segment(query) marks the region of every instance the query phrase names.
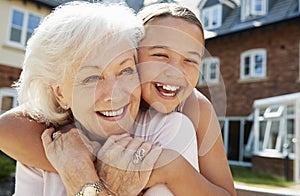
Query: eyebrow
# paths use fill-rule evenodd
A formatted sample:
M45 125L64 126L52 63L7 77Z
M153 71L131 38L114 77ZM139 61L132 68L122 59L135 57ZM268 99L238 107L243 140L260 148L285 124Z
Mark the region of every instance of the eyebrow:
M171 50L171 48L167 46L157 45L155 46L153 46L149 47L150 50L155 49L167 49ZM194 51L188 51L189 54L195 55L199 57L200 59L202 55L199 54L201 53Z
M121 61L120 65L122 65L129 61L131 61L135 62L134 58L133 57L129 57L127 58L122 61Z
M188 51L188 53L198 56L201 60L201 56L199 52L193 51Z
M80 71L84 69L96 69L101 70L101 68L99 66L95 65L88 65L84 66L80 66L79 71ZM119 63L120 65L120 66L124 64L129 61L131 61L135 62L133 58L129 57L125 59Z

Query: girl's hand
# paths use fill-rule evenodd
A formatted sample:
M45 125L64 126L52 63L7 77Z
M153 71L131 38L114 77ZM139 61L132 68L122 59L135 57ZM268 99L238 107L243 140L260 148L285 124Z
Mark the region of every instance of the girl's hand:
M155 164L162 150L162 148L145 141L140 138L133 138L126 134L120 135L110 136L106 142L101 149L97 152L97 159L96 168L98 172L100 179L104 182L106 187L114 194L119 195L138 195L145 187L149 179Z

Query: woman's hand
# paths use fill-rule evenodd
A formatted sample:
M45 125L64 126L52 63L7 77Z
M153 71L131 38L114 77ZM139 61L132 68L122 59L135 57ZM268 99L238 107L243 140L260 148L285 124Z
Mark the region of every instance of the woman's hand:
M106 142L97 154L97 161L96 166L98 174L101 179L105 184L106 188L110 190L113 194L120 195L138 195L145 187L149 179L155 164L162 150L162 148L151 143L147 142L140 138L133 138L126 134L120 135L110 136Z
M95 157L93 152L99 150L100 144L93 142L89 141L83 134L80 134L76 128L72 128L71 130L65 133L56 132L56 138L52 139L54 130L55 129L51 128L44 131L42 135L42 139L45 152L49 160L54 167L58 172L66 188L68 195L75 195L81 188L84 184L89 183L94 183L99 180L94 164Z

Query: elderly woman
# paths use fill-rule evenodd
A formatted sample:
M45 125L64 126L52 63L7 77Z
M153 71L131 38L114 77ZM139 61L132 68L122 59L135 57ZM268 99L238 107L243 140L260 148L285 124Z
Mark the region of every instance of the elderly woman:
M140 98L140 85L135 63L135 48L143 33L142 23L133 15L129 9L121 6L104 6L100 4L81 3L77 2L59 7L42 22L28 43L22 73L17 85L21 107L17 108L26 116L49 127L54 127L63 131L52 134L53 129L48 129L42 136L48 157L59 174L28 166L18 161L16 175L16 186L15 195L108 195L112 194L125 195L137 195L146 187L150 187L149 191L159 184L166 184L174 194L200 195L201 188L197 189L201 177L197 171L197 150L193 126L189 120L181 114L175 113L165 115L154 113L154 118L144 126L138 123L134 125L135 119L138 113ZM146 128L154 138L153 142L163 143L172 150L163 150L150 142L146 142L139 138L131 138L128 133L144 133ZM81 148L72 149L73 143L82 144ZM61 133L71 127L78 128L66 133ZM72 136L73 140L68 140L67 134ZM179 182L178 178L187 179ZM138 121L144 120L141 115ZM177 153L183 153L184 158ZM185 128L185 132L178 131Z

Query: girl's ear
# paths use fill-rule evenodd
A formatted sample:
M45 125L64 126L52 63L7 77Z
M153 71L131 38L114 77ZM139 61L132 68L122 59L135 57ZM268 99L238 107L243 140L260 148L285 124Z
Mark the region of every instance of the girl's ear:
M68 103L67 102L63 94L59 85L54 85L56 86L51 86L51 88L54 94L56 99L62 109L63 108L65 110L69 109Z

